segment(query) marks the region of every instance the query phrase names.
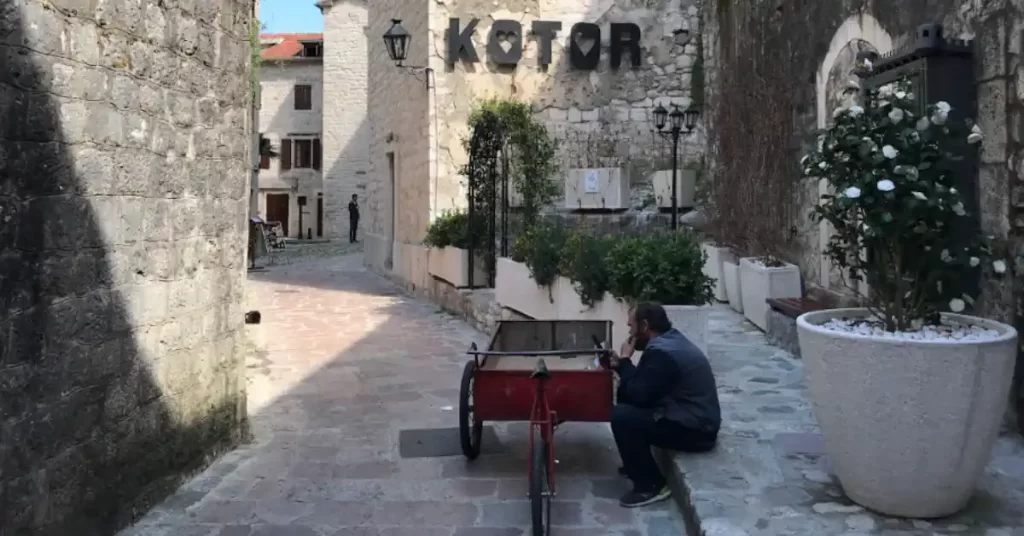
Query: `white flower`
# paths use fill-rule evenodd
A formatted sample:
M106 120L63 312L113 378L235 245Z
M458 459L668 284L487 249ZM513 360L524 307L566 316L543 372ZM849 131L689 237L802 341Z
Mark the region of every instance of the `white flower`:
M897 99L902 99L900 100L907 98L907 93L903 91L898 91L895 95Z
M984 137L982 132L980 128L975 124L967 138L967 142L970 144L976 144L981 142Z
M957 204L953 206L953 212L958 216L964 216L966 213L962 203L957 202Z
M949 191L952 194L957 194L958 192L956 188L950 188Z
M832 115L833 119L838 118L849 110L843 107L840 107L835 109Z
M886 158L891 159L895 158L899 153L895 148L890 145L885 145L882 149L883 154Z
M850 187L845 190L845 196L851 199L855 199L860 197L862 192L859 188L855 187Z
M1004 274L1007 268L1006 264L1004 260L997 260L992 262L993 270L998 274Z
M917 131L924 131L928 129L930 125L929 119L926 117L921 117L916 123L915 127Z
M891 121L896 124L902 121L905 115L903 110L899 108L894 108L889 112L888 116Z
M966 305L963 299L956 298L952 298L949 303L950 310L955 313L959 313L963 311Z
M938 111L931 116L931 123L938 125L942 125L946 123L948 119L948 113L940 112L942 111Z
M858 116L864 113L864 109L860 106L859 105L855 105L849 108L849 110L853 116Z
M885 192L891 191L895 189L895 184L890 180L886 179L877 182L876 186L878 190Z
M943 114L948 115L952 108L947 102L943 101L939 101L936 105L937 110Z
M867 58L863 58L861 61L861 65L864 69L869 71L873 69L873 65L871 61Z
M893 92L893 88L892 84L887 84L879 88L879 96L883 98L888 98L892 96Z
M925 201L927 200L927 197L922 193L918 191L913 191L912 193L914 197L920 200Z
M977 257L972 256L969 260L969 263L971 267L977 267L980 263L980 259Z
M883 108L889 105L890 104L889 100L885 99L881 99L876 104L878 108Z
M819 168L823 170L827 168L827 163L825 162L820 162L818 166Z
M948 263L952 261L953 260L950 254L948 249L944 249L940 254L940 259L944 262Z

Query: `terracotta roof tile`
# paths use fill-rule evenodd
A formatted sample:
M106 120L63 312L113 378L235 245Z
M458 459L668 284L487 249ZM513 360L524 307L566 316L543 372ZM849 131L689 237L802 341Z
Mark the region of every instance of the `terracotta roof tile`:
M281 60L295 58L300 56L302 49L302 42L311 41L323 41L323 34L319 33L266 33L260 35L260 42L263 43L271 42L276 43L269 46L261 51L261 58L265 60Z

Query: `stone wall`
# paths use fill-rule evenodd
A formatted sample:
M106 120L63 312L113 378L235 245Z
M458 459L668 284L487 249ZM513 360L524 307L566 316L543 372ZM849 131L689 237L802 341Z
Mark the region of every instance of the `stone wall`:
M347 206L353 193L364 197L369 167L369 151L370 129L367 119L368 79L367 67L368 43L380 38L369 39L366 34L367 18L366 0L321 0L318 4L322 9L324 18L323 97L323 165L325 238L347 237L349 226ZM366 221L366 203L361 199L360 204Z
M467 159L462 143L468 135L467 119L474 105L486 97L516 98L530 103L562 145L561 167L621 166L627 168L632 179L633 207L651 199L650 171L671 166L668 142L653 134L650 112L659 104L690 105L690 78L698 51L698 9L691 0L664 0L653 3L636 0L613 2L554 0L529 0L503 4L502 9L481 0L423 2L392 0L371 5L367 35L370 45L370 115L373 126L371 157L373 162L369 184L371 240L381 243L367 246L369 264L384 265L392 255L391 239L412 244L421 240L432 218L449 209L465 207L465 188L459 171ZM486 36L494 19L518 19L527 32L534 19L561 21L563 26L552 46L552 64L543 69L537 62L538 44L532 36L525 36L523 59L515 69L500 67L486 60ZM603 29L602 60L596 72L573 71L568 64L568 34L575 22L597 22ZM627 61L617 70L610 68L608 28L611 22L635 22L642 28L643 65L631 69ZM449 18L458 16L464 25L479 17L474 42L482 63L447 65L446 56ZM427 73L399 69L387 58L381 37L396 16L413 37L407 65L432 68L431 87L425 87ZM681 143L681 151L688 159L702 152L702 136L700 130ZM391 190L387 153L396 153L396 189Z
M177 485L179 477L202 466L207 457L238 441L245 421L243 299L251 124L249 32L253 6L250 1L148 3L9 0L0 6L0 242L0 534L46 536L113 534Z
M793 114L810 141L816 128L824 127L837 98L835 90L848 73L855 50L866 47L885 52L907 41L919 25L937 22L944 25L948 36L976 39L978 58L978 124L985 133L979 176L982 230L996 239L997 250L1006 256L1012 271L1001 278L988 271L980 307L982 315L1024 327L1024 281L1018 276L1024 269L1024 171L1019 163L1024 156L1024 129L1018 128L1024 121L1024 92L1020 92L1024 79L1019 66L1023 45L1024 13L1017 4L1002 0L987 2L952 0L880 0L865 6L840 0L825 0L803 6L796 16L781 17L776 31L791 36L792 61L801 68L802 79L815 86L807 92L807 101ZM816 226L802 227L792 259L802 266L806 290L837 293L836 277L820 254L822 241L828 235ZM707 41L720 44L729 35L742 35L742 25L734 28L719 27ZM808 211L817 198L811 190L800 197L801 211ZM728 24L721 16L729 2L716 0L715 23ZM1024 398L1018 398L1017 408L1024 408ZM1018 365L1018 377L1024 369ZM706 10L705 19L713 15Z
M389 0L374 3L371 7L366 35L369 42L369 86L376 89L369 94L369 110L371 126L369 146L371 173L367 188L368 209L365 213L367 237L367 260L371 265L392 267L395 263L394 243L419 243L430 220L431 201L436 195L436 169L433 94L434 76L422 70L429 59L424 37L428 32L428 13L434 4L430 2L410 2L403 0ZM406 64L420 69L400 69L388 56L381 36L391 27L391 18L402 18L402 25L415 37Z

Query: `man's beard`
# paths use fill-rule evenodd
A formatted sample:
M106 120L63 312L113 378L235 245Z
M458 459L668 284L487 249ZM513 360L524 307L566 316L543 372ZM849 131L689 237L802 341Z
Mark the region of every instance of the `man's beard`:
M644 351L648 345L649 339L645 336L637 335L634 339L634 350L639 351Z

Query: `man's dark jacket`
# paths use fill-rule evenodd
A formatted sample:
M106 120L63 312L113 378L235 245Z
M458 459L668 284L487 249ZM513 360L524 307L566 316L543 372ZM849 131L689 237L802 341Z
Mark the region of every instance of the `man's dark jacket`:
M717 434L721 423L721 415L715 379L708 359L695 345L675 328L650 340L642 355L639 366L628 360L622 360L619 365L620 385L618 389L618 402L655 411L656 418L665 418L691 429Z

